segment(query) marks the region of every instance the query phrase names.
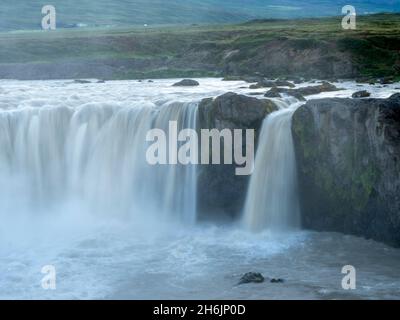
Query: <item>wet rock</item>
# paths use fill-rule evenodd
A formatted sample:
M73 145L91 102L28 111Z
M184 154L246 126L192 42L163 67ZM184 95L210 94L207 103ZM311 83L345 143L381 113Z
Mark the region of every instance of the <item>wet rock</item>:
M285 281L284 279L280 278L272 278L271 280L270 278L270 283L284 283Z
M380 79L379 78L378 82L383 85L393 84L394 82L393 77L384 77Z
M285 87L294 88L295 86L294 84L288 81L284 80L278 80L274 81L268 80L262 80L253 85L250 86L250 89L270 88L275 87Z
M281 97L281 93L283 93L294 97L300 101L306 101L306 100L302 94L297 91L299 90L295 89L289 89L281 88L273 87L275 88L271 88L264 96L268 98L277 98Z
M222 165L200 165L198 175L198 210L200 219L230 219L238 217L241 213L247 190L249 176L239 176L235 174L236 165L232 164L226 164ZM198 110L199 114L199 129L206 129L230 130L239 129L255 129L255 144L257 144L259 134L263 121L267 115L274 111L278 110L277 106L269 99L260 99L230 92L216 98L212 98L204 99L200 102ZM243 149L246 154L246 146L244 142ZM221 149L224 145L223 139L221 142Z
M74 80L74 83L81 84L88 84L92 82L88 80L75 79L77 80Z
M306 101L306 98L300 93L296 91L292 90L292 91L287 92L287 94L292 96L296 98L297 100L302 101Z
M363 91L358 91L352 94L352 97L355 98L364 98L369 97L371 96L370 92L369 92L365 90L361 90Z
M341 90L334 85L329 83L330 82L323 81L322 84L314 86L310 86L301 88L294 89L280 88L275 87L270 90L270 91L266 93L265 97L276 97L278 93L284 93L288 95L290 95L296 98L300 101L304 101L307 100L303 97L305 96L318 94L324 92L328 92Z
M238 285L252 283L262 283L266 280L265 279L261 273L258 273L250 272L243 275L238 283Z
M270 89L264 96L268 98L279 98L281 97L280 92L280 90L276 87L274 87Z
M101 79L96 82L100 84L102 83L106 83L106 81Z
M339 89L334 85L328 82L324 81L323 80L322 84L316 86L312 86L301 88L296 89L296 93L297 92L304 96L311 95L320 94L318 93L327 92L337 91L341 89Z
M400 94L396 94L388 99L344 99L340 98L311 100L297 110L293 115L292 129L298 170L300 200L302 215L302 224L304 228L320 231L342 232L380 241L400 247Z
M153 83L155 81L151 80L148 80L148 83Z
M191 79L186 79L182 80L172 85L175 86L199 86L199 82L196 81Z

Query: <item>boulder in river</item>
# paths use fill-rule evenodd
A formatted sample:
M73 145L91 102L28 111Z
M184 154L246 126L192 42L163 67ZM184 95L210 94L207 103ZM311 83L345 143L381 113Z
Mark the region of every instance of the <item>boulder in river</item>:
M311 100L301 107L294 113L292 127L297 163L303 227L315 230L340 232L370 238L400 247L400 94L396 94L387 99L344 99L340 98Z
M75 82L73 83L82 84L89 84L92 82L88 80L77 79L73 81Z
M250 272L243 275L238 283L238 285L252 283L262 283L266 280L265 279L261 273Z
M175 86L199 86L199 82L195 80L189 79L184 79L172 85Z
M283 88L279 88L275 87L271 89L265 95L265 97L274 97L278 95L280 93L284 93L288 95L290 95L296 98L301 101L307 100L303 97L305 96L318 94L324 92L329 92L341 90L334 85L328 82L324 81L322 84L314 86L303 87L294 89Z
M276 283L276 284L280 283L284 283L285 281L284 279L280 278L272 278L271 280L270 278L270 283Z
M270 89L264 96L268 98L279 98L281 97L279 88L275 87L274 87Z
M369 92L365 90L361 90L363 91L358 91L352 94L352 97L355 98L364 98L369 97L371 96L370 92Z
M257 82L257 83L250 86L250 89L268 88L277 87L285 87L294 88L295 86L294 84L288 81L284 80L265 80L264 78L264 80Z

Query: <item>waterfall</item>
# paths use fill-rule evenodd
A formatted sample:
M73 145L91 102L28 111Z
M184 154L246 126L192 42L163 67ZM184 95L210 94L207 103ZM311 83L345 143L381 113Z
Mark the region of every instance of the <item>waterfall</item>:
M0 211L4 214L15 214L23 212L56 212L59 206L75 204L74 210L85 211L99 215L119 215L138 219L151 215L168 220L172 217L184 222L193 223L196 218L196 166L168 165L150 166L146 161L146 133L153 128L165 129L168 134L168 121L177 121L179 130L183 128L197 129L197 103L168 102L160 104L138 102L135 106L119 107L103 104L88 103L77 108L63 107L27 107L0 111Z
M276 99L275 102L279 105L279 110L267 116L263 123L259 139L259 145L257 151L255 163L255 169L251 177L245 204L243 219L246 228L255 231L266 229L275 230L285 230L299 227L300 221L299 204L297 194L297 181L296 166L293 141L291 130L291 122L293 113L299 105L298 101L295 102L291 99L286 101Z

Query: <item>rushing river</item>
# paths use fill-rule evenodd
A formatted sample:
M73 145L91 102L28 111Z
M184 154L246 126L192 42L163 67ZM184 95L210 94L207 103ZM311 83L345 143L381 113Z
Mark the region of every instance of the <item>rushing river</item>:
M115 81L104 83L77 84L70 81L0 81L0 298L11 299L93 299L98 298L147 299L249 299L400 298L400 251L375 242L338 234L309 232L300 230L296 190L295 167L290 130L291 116L299 103L288 98L275 100L281 109L265 119L255 165L255 173L251 180L243 220L231 225L196 224L196 166L149 167L144 158L146 132L152 128L165 128L170 120L177 120L181 128L196 128L197 104L203 98L216 96L231 91L248 95L250 91L243 82L225 82L218 79L199 79L200 87L171 87L175 80L157 80L153 82ZM349 97L355 90L368 89L374 97L387 97L396 92L394 85L383 88L372 86L359 87L350 82L336 84L345 90L308 97ZM250 271L262 272L266 277L286 279L284 284L265 283L236 286L241 275ZM347 292L341 288L342 266L351 264L357 268L357 290ZM57 290L44 290L41 286L42 266L53 265L57 272Z

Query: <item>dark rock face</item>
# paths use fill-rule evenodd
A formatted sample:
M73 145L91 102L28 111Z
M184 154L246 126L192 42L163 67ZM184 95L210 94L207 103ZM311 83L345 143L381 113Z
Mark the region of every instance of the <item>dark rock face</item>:
M354 93L353 93L352 97L355 98L363 98L370 97L371 94L367 91L365 90L361 90L363 91L358 91Z
M303 226L314 230L343 232L377 240L400 247L400 93L388 99L325 99L309 101L295 112L292 125L298 169Z
M174 84L173 86L199 86L199 82L196 81L191 79L185 79L181 81Z
M216 217L225 217L232 218L239 215L243 207L246 194L249 176L237 176L235 173L236 165L200 165L198 180L198 192L199 213L201 218ZM265 117L270 113L278 109L273 102L267 99L259 99L233 93L227 93L215 99L209 98L202 101L199 106L199 127L202 129L216 129L220 130L227 129L254 129L255 133L256 145L259 130ZM243 154L245 154L245 146L243 146ZM221 142L221 149L225 145Z
M262 283L266 280L265 279L262 274L258 273L250 272L243 275L238 284L238 285L250 283Z

